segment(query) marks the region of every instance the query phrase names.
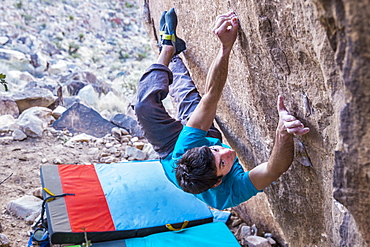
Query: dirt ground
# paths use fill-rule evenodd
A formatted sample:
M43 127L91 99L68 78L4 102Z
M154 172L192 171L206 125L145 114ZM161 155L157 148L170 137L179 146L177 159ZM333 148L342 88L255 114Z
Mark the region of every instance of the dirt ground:
M27 246L28 236L31 226L26 224L25 220L17 218L9 214L6 210L6 205L11 201L26 195L32 195L36 191L41 189L40 172L40 166L43 164L52 164L56 161L68 164L85 164L97 162L96 158L97 154L89 154L87 145L79 145L74 148L63 146L63 140L47 131L46 131L43 138L35 139L28 138L23 141L14 141L6 136L0 137L0 182L7 178L10 174L12 176L0 185L0 203L1 211L0 232L8 237L11 247Z

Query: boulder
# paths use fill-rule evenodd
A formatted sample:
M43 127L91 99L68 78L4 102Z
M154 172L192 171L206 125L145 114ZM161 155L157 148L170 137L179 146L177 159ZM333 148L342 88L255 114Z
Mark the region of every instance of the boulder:
M70 96L66 97L63 97L64 106L63 104L63 106L68 109L69 108L74 104L77 103L81 103L81 99L77 96Z
M65 107L59 105L59 106L56 107L52 112L53 117L56 119L60 118L63 113L67 110Z
M59 81L51 78L49 77L43 77L41 78L36 78L27 82L27 84L23 87L22 88L23 91L27 89L37 88L41 88L46 89L53 93L53 95L58 95L62 88L59 84ZM57 100L51 105L56 104L57 104L58 101ZM20 91L22 90L17 90Z
M370 37L369 26L365 20L369 20L370 12L367 1L359 1L354 4L350 1L232 1L190 0L185 4L168 0L158 1L145 0L143 5L145 26L152 40L153 49L157 50L159 20L162 12L174 7L178 15L177 35L187 41L187 50L182 55L200 92L204 93L206 75L219 47L219 41L211 31L216 16L232 10L238 15L240 26L237 39L231 55L228 78L217 112L217 122L229 144L236 150L243 165L248 170L268 160L273 146L278 118L275 102L279 93L285 97L287 109L312 129L308 135L295 138L299 149L290 170L265 190L266 197L255 197L240 206L240 210L248 213L249 220L255 223L263 231L272 232L279 244L285 246L329 246L340 243L347 246L370 246L370 180L369 175L370 153L369 117L370 107L370 77L368 47ZM333 201L343 205L345 213L337 214ZM349 234L336 234L341 227L349 230Z
M8 247L10 246L10 242L7 236L3 234L0 234L0 247Z
M73 96L78 95L79 91L87 85L87 84L81 81L77 80L73 80L65 84L65 86L70 96Z
M42 200L34 196L31 196L27 195L12 201L7 204L6 208L8 212L19 218L24 219L28 221L33 221L39 216L41 212Z
M248 247L271 247L271 245L268 239L262 237L256 236L249 236L247 237L246 237L245 241Z
M67 63L67 62L63 60L58 60L55 64L51 64L48 70L48 73L51 75L58 75L63 73L68 70Z
M19 110L16 102L10 97L4 96L0 96L0 115L11 115L15 118L17 118L19 115Z
M99 93L97 93L92 85L86 85L88 86L84 86L81 90L80 89L77 95L84 103L90 106L95 108L97 103L99 100Z
M79 134L73 137L69 140L67 141L65 145L68 146L73 146L74 143L79 142L84 142L88 143L88 142L96 140L96 138L94 136L88 135L84 133L80 134Z
M38 88L34 87L35 88L28 88L21 92L16 92L13 94L13 98L16 102L20 112L21 113L25 110L34 106L47 107L54 103L54 102L57 98L52 93L52 92L46 89L42 88Z
M35 43L36 39L35 36L29 33L22 33L21 35L16 38L16 42L14 44L14 50L16 50L28 55L31 54L35 47L36 41Z
M23 69L28 67L29 63L29 58L23 53L15 50L11 50L2 48L0 48L0 61L3 60L3 62L15 68L19 69Z
M35 81L35 77L28 72L26 71L10 70L7 74L12 82L13 83L20 84L16 82L18 81L22 81L27 82Z
M63 113L61 117L53 123L53 127L58 130L68 129L72 134L79 133L85 133L92 136L100 138L108 134L110 134L112 129L117 126L113 124L107 120L101 117L101 116L98 112L91 108L79 103L75 103Z
M16 121L12 115L0 115L0 133L5 132L12 131L17 128L16 123Z
M17 121L17 123L20 127L20 128L27 136L35 138L38 137L42 137L43 133L44 130L55 120L52 115L52 111L50 109L43 107L33 107L24 111L19 117Z
M146 159L146 155L143 151L136 148L135 147L127 146L126 149L125 156L128 157L128 160L138 160L142 161Z
M45 71L47 70L48 66L48 59L42 52L38 52L34 54L31 54L30 58L31 58L30 64L34 67L35 74L41 74Z
M4 45L8 43L9 42L9 38L5 36L1 36L0 39L0 45Z
M143 137L143 132L135 119L127 115L123 114L116 114L111 121L112 123L129 131L130 134L137 137Z
M15 129L12 134L13 139L17 141L21 141L27 138L27 136L23 131L19 129Z
M55 54L61 54L60 50L55 46L56 45L48 41L44 41L44 46L42 48L43 52L47 54L49 54L49 56L51 56Z
M12 92L24 90L26 86L29 82L35 81L35 77L30 74L29 72L25 71L13 70L11 70L6 73L6 80L8 81L9 91Z
M240 239L245 238L245 239L253 234L251 232L251 227L249 226L243 226L240 228L239 237Z

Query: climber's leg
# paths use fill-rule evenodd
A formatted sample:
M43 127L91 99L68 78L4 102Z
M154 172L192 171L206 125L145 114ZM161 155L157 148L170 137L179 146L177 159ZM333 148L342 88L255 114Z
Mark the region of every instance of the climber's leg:
M179 56L174 56L169 65L169 69L173 72L173 83L170 85L169 90L170 96L172 96L177 106L178 115L177 116L183 124L186 124L191 114L195 109L199 102L201 97L192 79L191 78L188 70ZM209 131L207 136L217 138L221 140L222 136L219 130L212 125Z
M143 129L144 135L153 146L160 156L162 158L166 157L173 149L179 134L183 126L180 121L173 118L168 114L163 105L162 100L165 99L169 91L169 84L171 84L173 80L173 75L166 65L171 59L173 55L173 47L171 46L164 45L161 53L157 61L157 64L152 64L139 81L136 101L134 107L139 123Z

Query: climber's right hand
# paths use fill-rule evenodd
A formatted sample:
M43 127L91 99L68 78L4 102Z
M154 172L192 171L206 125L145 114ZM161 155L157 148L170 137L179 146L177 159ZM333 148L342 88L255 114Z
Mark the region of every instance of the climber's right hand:
M297 136L300 136L308 133L311 130L307 127L305 127L303 123L295 117L289 113L284 104L284 102L283 97L279 95L278 97L277 106L279 117L278 131L280 131L280 133L286 133L293 134Z
M230 12L226 14L220 15L216 18L216 22L213 31L218 37L222 44L223 48L227 48L231 49L235 41L237 36L237 32L239 25L238 19L235 13L234 12Z

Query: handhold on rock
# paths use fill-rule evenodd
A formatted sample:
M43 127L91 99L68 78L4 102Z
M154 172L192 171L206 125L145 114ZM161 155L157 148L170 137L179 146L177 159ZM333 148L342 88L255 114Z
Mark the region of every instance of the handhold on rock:
M304 106L305 114L306 117L309 117L314 111L313 106L312 108L312 104L310 100L306 94L302 94Z
M303 143L296 138L295 139L295 147L296 153L295 158L298 162L304 166L309 167L313 167L309 156L308 155L307 151Z

